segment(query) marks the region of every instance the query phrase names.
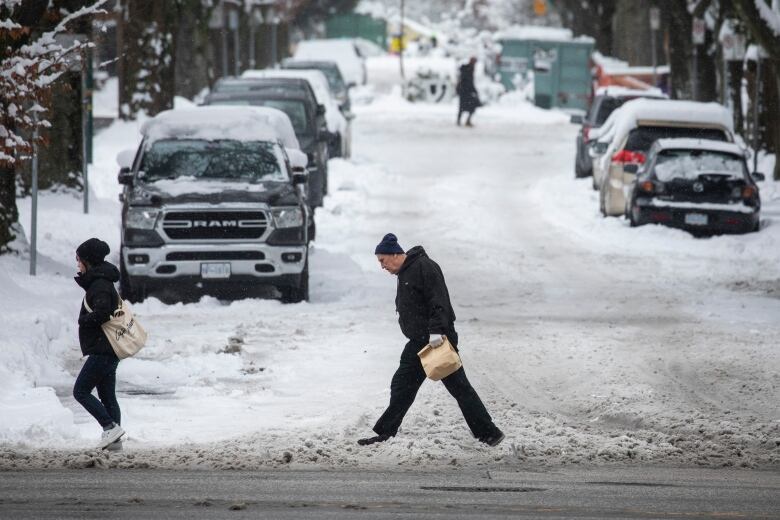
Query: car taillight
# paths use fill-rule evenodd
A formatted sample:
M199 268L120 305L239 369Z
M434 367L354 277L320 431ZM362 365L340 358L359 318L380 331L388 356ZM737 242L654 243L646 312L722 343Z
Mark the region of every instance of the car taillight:
M621 150L613 155L611 159L612 163L623 164L644 164L646 158L644 153L631 151L627 150Z
M755 198L757 191L753 186L744 186L741 191L742 198L748 200Z

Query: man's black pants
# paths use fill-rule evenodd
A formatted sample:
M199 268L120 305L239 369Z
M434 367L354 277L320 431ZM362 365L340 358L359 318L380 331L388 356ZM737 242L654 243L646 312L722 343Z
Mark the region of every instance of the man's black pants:
M405 415L412 404L420 387L427 377L417 354L427 342L410 341L406 345L400 359L400 365L392 378L390 404L372 429L379 435L385 434L395 436ZM442 380L449 393L456 399L466 421L473 435L478 438L484 438L495 434L498 430L482 402L468 380L462 366L459 370Z

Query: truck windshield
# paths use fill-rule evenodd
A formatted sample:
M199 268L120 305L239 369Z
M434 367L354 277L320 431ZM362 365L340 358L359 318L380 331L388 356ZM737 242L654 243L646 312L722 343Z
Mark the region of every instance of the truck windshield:
M713 174L734 179L741 179L746 177L746 166L743 158L728 153L705 150L665 150L659 153L654 169L655 175L660 181L665 182L675 179L682 179L695 180L702 174Z
M153 142L144 154L141 169L144 173L143 181L147 182L184 177L205 180L227 180L253 183L260 182L284 182L289 180L281 151L275 143L258 141L244 142L232 140L166 139Z

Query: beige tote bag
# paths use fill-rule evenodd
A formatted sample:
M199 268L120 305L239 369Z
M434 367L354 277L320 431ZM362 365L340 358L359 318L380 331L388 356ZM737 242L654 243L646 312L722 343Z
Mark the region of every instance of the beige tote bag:
M461 359L447 338L444 343L438 347L433 347L429 344L419 351L418 354L426 374L429 379L436 381L440 380L450 375L459 369L462 365Z
M140 351L144 346L147 340L147 333L134 316L131 307L127 301L123 301L120 296L118 299L118 307L113 313L111 318L106 322L101 325L102 329L118 358L123 359L134 355ZM84 305L86 310L91 313L92 311L84 298Z

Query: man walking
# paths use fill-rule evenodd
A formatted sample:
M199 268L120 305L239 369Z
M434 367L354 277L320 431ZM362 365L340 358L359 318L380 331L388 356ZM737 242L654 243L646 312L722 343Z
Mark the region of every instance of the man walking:
M465 126L469 127L473 126L471 120L474 113L481 104L475 85L474 75L476 62L476 58L472 57L467 64L462 65L459 70L459 76L456 91L459 97L459 109L457 119L457 125L460 126L461 122L461 117L464 112L468 114Z
M368 445L385 441L395 436L407 411L411 406L426 376L417 353L427 344L439 348L447 338L457 350L458 336L454 328L455 317L442 271L438 265L429 258L422 246L417 246L404 253L395 235L387 234L377 246L375 252L381 267L398 278L396 307L402 332L409 340L402 353L399 367L392 379L390 404L373 428L376 436L360 439L357 444ZM495 425L476 392L469 382L462 367L441 381L456 400L473 435L482 442L495 447L504 439L504 435Z

